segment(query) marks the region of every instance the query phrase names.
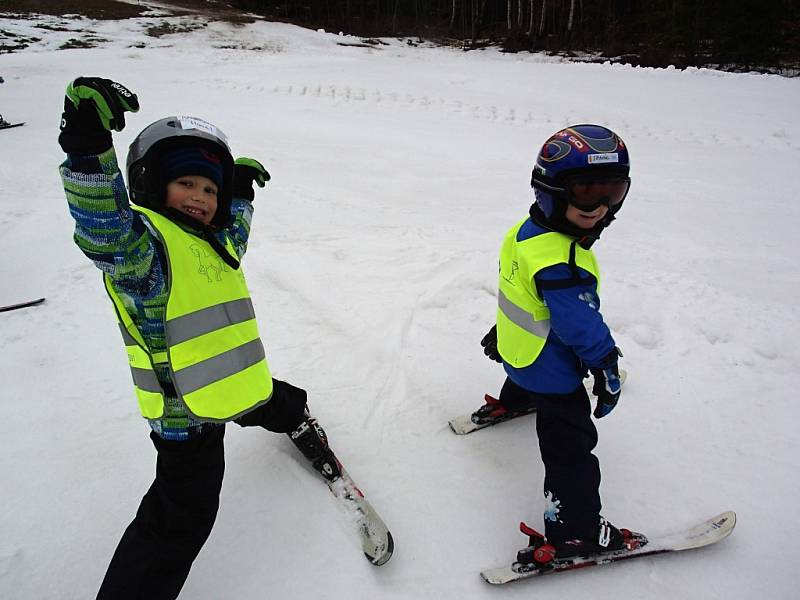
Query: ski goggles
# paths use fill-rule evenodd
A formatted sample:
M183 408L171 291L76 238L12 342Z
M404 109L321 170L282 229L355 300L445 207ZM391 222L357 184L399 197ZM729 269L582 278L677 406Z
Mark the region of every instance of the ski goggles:
M617 207L625 198L630 187L630 178L621 178L617 179L579 179L571 181L565 188L565 197L570 204L583 211L593 211L604 205L611 209Z

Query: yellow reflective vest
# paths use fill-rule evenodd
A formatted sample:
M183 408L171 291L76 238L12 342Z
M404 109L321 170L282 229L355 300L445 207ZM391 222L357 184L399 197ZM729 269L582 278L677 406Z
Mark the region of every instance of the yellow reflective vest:
M148 419L160 419L164 413L164 392L152 365L161 363L167 366L176 392L191 415L203 421L228 421L268 401L272 394L272 379L257 328L254 311L241 267L235 270L224 263L208 242L187 232L163 215L142 207L132 207L143 216L157 234L167 256L169 291L165 315L166 352L158 353L151 352L114 289L109 276L104 274L105 286L114 304L127 352L141 414ZM228 249L234 257L236 252L228 241Z
M497 326L498 351L505 362L516 368L523 368L530 365L537 359L545 345L550 329L550 313L534 281L534 276L543 269L562 263L571 266L577 279L578 275L577 266L593 274L597 282L598 293L600 285L600 272L595 256L591 251L581 247L574 238L558 232L546 232L520 241L516 240L520 230L529 218L525 218L512 228L505 237L500 256Z

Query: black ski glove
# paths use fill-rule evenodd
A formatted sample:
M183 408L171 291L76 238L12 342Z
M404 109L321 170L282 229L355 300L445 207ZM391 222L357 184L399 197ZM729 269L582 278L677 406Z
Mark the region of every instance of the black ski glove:
M497 345L497 335L496 324L489 331L481 340L481 344L484 349L484 354L489 358L497 362L502 363L502 359L499 353Z
M619 376L618 359L622 355L620 349L615 347L613 351L604 359L603 366L589 369L594 378L592 393L597 396L597 403L593 415L598 419L608 415L616 406L619 400L621 393L621 381Z
M60 128L59 143L66 153L83 155L98 154L107 150L112 146L111 131L122 131L125 125L125 111L136 112L140 109L137 96L122 85L112 80L94 77L79 77L67 86Z
M243 157L235 159L234 167L233 190L233 196L237 198L242 198L252 202L255 195L253 187L254 182L261 188L265 187L265 183L271 179L270 174L260 162L254 159Z

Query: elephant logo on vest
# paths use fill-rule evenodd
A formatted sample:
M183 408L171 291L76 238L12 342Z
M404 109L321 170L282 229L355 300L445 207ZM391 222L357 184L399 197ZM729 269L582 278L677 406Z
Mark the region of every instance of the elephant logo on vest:
M195 244L190 245L190 251L194 254L198 261L198 274L206 276L209 283L222 280L222 273L230 270L217 254L209 252L206 248Z

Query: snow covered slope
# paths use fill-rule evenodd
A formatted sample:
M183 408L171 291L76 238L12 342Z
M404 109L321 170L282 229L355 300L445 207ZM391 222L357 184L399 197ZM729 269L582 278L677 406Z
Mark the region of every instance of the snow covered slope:
M309 390L311 408L329 433L332 445L394 532L395 557L381 569L369 566L325 486L313 476L286 437L231 427L226 442L228 465L219 519L184 588L183 598L477 599L498 597L477 573L512 557L526 542L516 523L541 524L543 474L531 418L461 438L450 433L446 420L477 406L504 381L502 370L483 356L479 341L494 319L497 254L503 233L525 214L533 196L528 184L535 153L548 135L567 124L598 121L618 131L632 150L634 187L618 220L595 247L604 271L604 315L616 334L630 378L617 411L599 423L605 516L618 525L653 532L675 530L728 509L738 511L738 526L732 537L714 548L504 588L503 598L712 598L790 598L800 582L791 554L800 535L796 509L800 494L797 384L800 276L795 245L800 206L795 179L800 161L800 79L566 63L545 57L410 46L395 39L372 49L348 45L360 40L263 21L245 26L169 18L183 32L150 39L143 31L164 19L156 16L117 22L0 19L0 29L41 38L22 52L0 55L0 114L27 125L0 133L0 305L47 294L44 306L0 315L0 388L1 428L0 597L11 600L93 598L118 539L152 479L155 457L132 393L124 352L98 273L71 241L72 226L56 168L63 157L56 140L64 88L75 75L100 75L120 80L137 92L143 108L114 139L121 159L138 130L168 113L193 114L226 130L237 154L261 159L274 178L258 195L250 249L244 262L273 373ZM80 27L107 41L88 49L56 50Z

